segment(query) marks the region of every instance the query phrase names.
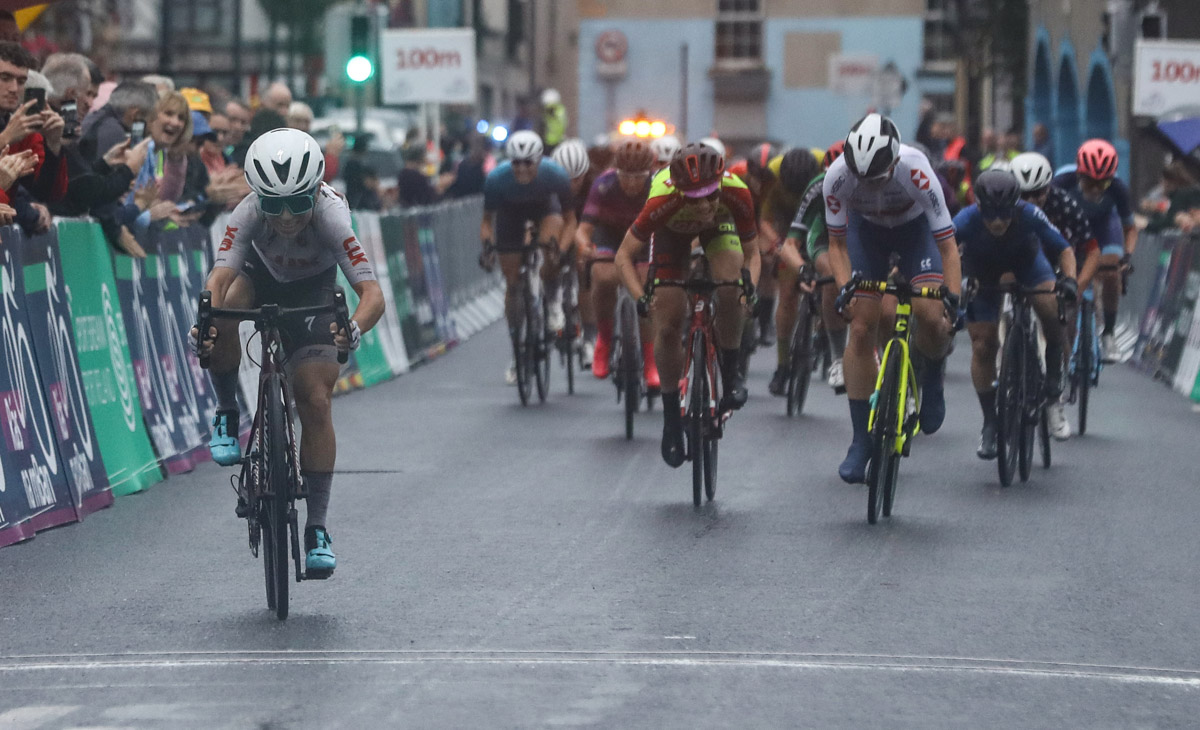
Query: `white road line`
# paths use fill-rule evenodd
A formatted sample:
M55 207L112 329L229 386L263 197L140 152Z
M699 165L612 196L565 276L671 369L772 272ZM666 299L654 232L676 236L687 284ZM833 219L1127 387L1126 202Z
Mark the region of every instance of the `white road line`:
M279 651L94 654L89 655L0 657L0 673L130 669L181 669L203 667L339 664L407 665L436 664L534 666L595 665L671 667L684 669L707 668L868 671L907 673L966 673L1058 679L1080 679L1125 683L1200 688L1200 671L1149 667L972 658L837 654L702 652L478 651L455 650L435 651L362 651Z
M80 708L80 705L31 705L0 712L0 730L34 730L62 718Z

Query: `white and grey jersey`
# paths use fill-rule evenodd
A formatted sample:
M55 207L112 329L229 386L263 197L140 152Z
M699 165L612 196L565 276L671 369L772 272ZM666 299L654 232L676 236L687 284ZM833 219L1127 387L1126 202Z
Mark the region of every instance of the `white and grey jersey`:
M848 169L844 156L836 160L828 170L823 185L826 222L831 235L845 235L848 222L848 213L852 210L868 221L884 227L897 227L925 215L936 240L941 240L954 235L954 227L938 180L925 155L913 147L901 144L899 157L890 179L877 185L864 184Z
M240 271L251 245L274 279L284 283L304 279L325 271L337 263L352 286L376 278L365 251L358 241L353 229L348 204L331 188L322 184L317 193L311 221L295 236L284 236L277 233L260 210L258 195L248 195L233 211L218 247L214 267L225 267Z

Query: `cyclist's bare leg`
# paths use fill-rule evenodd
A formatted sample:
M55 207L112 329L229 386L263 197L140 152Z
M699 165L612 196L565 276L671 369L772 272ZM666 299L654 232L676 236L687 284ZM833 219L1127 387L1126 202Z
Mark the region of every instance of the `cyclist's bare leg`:
M977 393L993 392L997 376L996 362L999 348L999 327L997 322L969 322L967 327L972 349L971 374L973 384Z
M687 314L687 295L683 290L665 287L655 290L651 310L655 332L655 354L664 393L677 393L685 356L683 337Z
M538 244L543 247L543 264L541 274L547 288L546 292L548 296L556 292L560 275L558 249L558 245L562 240L564 221L563 217L557 214L546 215L540 222L538 229Z
M1119 270L1099 271L1095 278L1101 283L1101 295L1100 299L1101 309L1104 315L1104 329L1101 334L1110 334L1110 321L1114 320L1119 308L1120 296L1120 274ZM1120 262L1120 256L1115 254L1101 254L1100 259L1100 266L1118 266Z
M795 284L795 277L790 271L783 276L778 291L778 304L775 316L777 338L777 368L782 369L786 366L797 316L797 310L800 300L800 293Z
M836 302L839 291L835 285L826 285L821 287L821 314L826 333L831 345L832 357L836 359L843 359L846 347L846 322L836 310ZM820 277L832 276L833 272L827 252L823 252L816 257L815 266Z
M923 299L913 299L912 304L913 314L918 323L913 335L912 341L917 350L931 360L941 360L947 353L951 335L950 324L945 315L945 308L941 300Z
M592 264L592 305L599 321L606 321L611 329L617 298L617 288L620 282L618 272L614 263L610 261L598 261Z
M325 526L334 466L336 459L336 439L331 414L332 394L341 367L335 362L312 360L298 365L292 373L291 380L293 395L302 430L299 454L302 474L308 489L306 527Z
M745 320L745 308L738 290L725 288L716 293L714 326L719 347L724 350L737 350L741 345L742 327ZM709 256L710 271L714 280L738 280L745 258L740 250L722 250Z
M505 252L498 255L499 265L506 284L505 297L505 315L510 331L514 331L520 326L522 314L521 287L520 275L521 277L522 254Z
M586 254L578 254L576 259L578 279L580 287L578 294L578 309L582 326L584 339L590 341L595 339L597 326L596 309L593 301L592 282L585 280L586 266Z
M844 360L846 386L849 398L853 400L864 400L869 399L874 390L878 372L876 360L876 345L878 337L881 303L877 297L856 297L849 309L851 316L849 328L849 337Z
M639 319L639 330L641 341L644 345L654 343L656 330L652 316L648 316ZM649 263L641 263L636 266L640 275L644 281L648 273L649 267Z
M239 410L237 399L239 369L242 349L239 334L239 324L236 320L216 319L214 324L219 334L214 342L210 361L209 372L218 401L218 410L235 412ZM254 288L248 277L239 275L230 286L222 303L222 308L237 309L247 309L253 306L255 298Z
M1032 299L1033 309L1041 323L1043 336L1046 342L1046 360L1047 376L1051 394L1057 394L1061 387L1062 368L1064 361L1062 357L1054 358L1051 353L1063 353L1064 327L1058 318L1058 299L1052 296L1037 296ZM1037 291L1052 292L1054 288L1054 282L1050 281L1036 287Z

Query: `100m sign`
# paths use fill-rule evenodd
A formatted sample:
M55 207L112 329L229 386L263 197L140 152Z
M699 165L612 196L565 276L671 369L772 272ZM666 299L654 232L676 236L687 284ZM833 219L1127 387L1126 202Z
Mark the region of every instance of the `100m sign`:
M447 69L460 68L462 64L461 54L454 50L442 50L435 48L401 48L396 51L396 68L405 70L426 69Z
M1155 82L1181 82L1185 83L1200 81L1200 66L1187 61L1163 61L1157 60L1152 62L1152 75L1151 80Z

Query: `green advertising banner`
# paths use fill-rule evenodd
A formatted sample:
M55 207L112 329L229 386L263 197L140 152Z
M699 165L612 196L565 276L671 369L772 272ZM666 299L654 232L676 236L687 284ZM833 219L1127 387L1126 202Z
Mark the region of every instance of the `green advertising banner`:
M362 335L360 346L352 355L353 361L357 366L357 377L351 374L350 383L355 387L367 387L391 379L393 375L378 329L375 329ZM349 312L352 317L359 301L358 297L339 268L338 273L338 283L345 291Z
M64 279L67 287L78 350L77 354L90 412L113 493L119 496L141 491L163 478L144 423L108 246L99 225L89 221L61 220L58 224L60 249Z

